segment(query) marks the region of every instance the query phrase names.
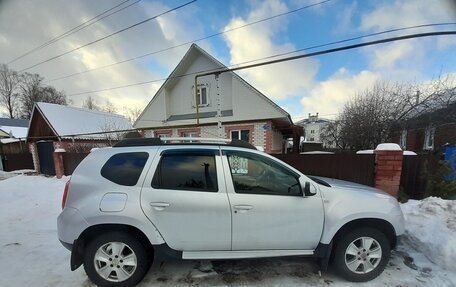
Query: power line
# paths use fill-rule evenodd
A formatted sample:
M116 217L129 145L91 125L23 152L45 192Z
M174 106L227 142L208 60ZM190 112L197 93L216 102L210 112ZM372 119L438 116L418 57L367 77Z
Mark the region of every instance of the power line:
M83 71L60 77L49 80L48 82L56 81L78 75L106 68L120 64L143 58L149 56L160 53L177 48L197 42L205 40L218 36L240 29L253 25L274 19L283 16L287 15L306 9L332 1L333 0L327 0L304 6L282 13L281 13L268 17L241 25L240 26L225 30L206 36L189 41L173 46L169 47L159 50L151 52L138 56L106 65L90 69Z
M113 12L103 16L105 14L122 5L132 0L126 0L111 8L76 26L69 30L47 41L39 46L34 48L19 56L15 58L7 63L8 65L32 53L42 49L68 36L73 34L94 24L105 18L117 13L127 8L140 2L141 0L136 1ZM99 18L100 16L104 17Z
M56 59L88 46L104 40L118 34L145 23L152 20L169 13L184 7L193 3L197 1L198 0L193 0L186 3L173 8L154 16L141 21L122 29L110 34L80 46L50 58L28 67L21 70L18 72L22 72L38 66L42 64Z
M59 77L46 81L51 82L60 80L106 68L125 63L143 58L149 56L163 52L180 47L193 43L198 42L217 36L258 23L261 22L255 21L247 24L210 35L197 39L193 41L186 42L173 46L163 49L141 55L124 60L112 63L107 65L101 66L94 68ZM380 32L372 33L359 36L337 41L312 46L298 50L296 50L277 55L270 57L276 57L294 53L301 51L324 47L327 46L349 42L360 39L395 32L402 31L419 28L430 27L434 27L448 25L456 25L456 22L448 22L450 23L445 23L425 24L387 30ZM269 18L266 18L258 21L265 21Z
M396 37L389 38L356 44L325 50L284 58L264 62L255 64L231 68L204 70L206 71L201 71L184 74L171 77L135 83L114 87L70 94L67 96L74 96L86 94L102 92L124 88L148 84L156 82L164 81L168 79L175 79L193 75L204 76L228 72L233 72L238 70L252 68L267 65L288 61L320 55L327 54L368 46L397 41L401 41L409 39L448 35L456 35L456 31L443 31L439 32L433 32L416 34L412 34ZM276 55L245 62L241 64L263 60L265 59L277 57ZM290 53L295 53L304 49L300 49ZM283 55L282 53L277 55Z

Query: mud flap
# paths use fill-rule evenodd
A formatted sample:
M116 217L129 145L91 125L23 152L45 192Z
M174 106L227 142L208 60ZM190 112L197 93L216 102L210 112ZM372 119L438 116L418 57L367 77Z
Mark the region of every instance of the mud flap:
M332 245L333 247L333 243L332 241L328 244L324 244L320 243L317 247L314 253L315 257L318 259L318 263L320 268L320 271L323 272L327 270L328 268L329 263L331 255Z
M73 271L77 269L82 265L83 261L84 252L83 251L83 244L77 240L76 239L73 243L71 255L70 264L71 271Z

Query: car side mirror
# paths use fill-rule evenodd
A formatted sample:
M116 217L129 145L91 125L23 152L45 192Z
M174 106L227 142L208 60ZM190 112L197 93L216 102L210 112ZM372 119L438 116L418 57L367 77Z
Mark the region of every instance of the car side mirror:
M305 182L304 191L304 195L307 196L312 196L316 194L316 192L312 192L311 189L311 187L310 182Z

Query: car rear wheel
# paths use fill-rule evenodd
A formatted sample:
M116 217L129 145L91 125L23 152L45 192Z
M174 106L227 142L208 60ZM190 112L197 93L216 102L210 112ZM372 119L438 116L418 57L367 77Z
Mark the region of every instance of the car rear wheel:
M390 245L386 236L381 232L375 229L369 228L360 228L347 233L336 243L334 263L339 274L347 280L355 282L363 282L371 280L382 273L390 257Z
M84 258L84 268L88 276L92 282L99 286L133 286L140 282L147 272L150 266L152 260L147 253L147 249L135 238L125 233L117 232L111 232L98 236L88 244Z

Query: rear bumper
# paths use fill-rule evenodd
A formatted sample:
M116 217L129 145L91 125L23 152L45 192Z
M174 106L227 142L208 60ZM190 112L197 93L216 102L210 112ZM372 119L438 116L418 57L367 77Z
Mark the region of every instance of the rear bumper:
M73 244L68 243L61 240L59 240L60 242L67 250L72 251L73 245Z
M58 236L60 241L64 243L69 244L73 243L77 239L78 239L80 235L83 231L89 227L89 225L87 222L77 209L70 207L65 207L58 217L57 222ZM63 245L68 249L68 246Z

